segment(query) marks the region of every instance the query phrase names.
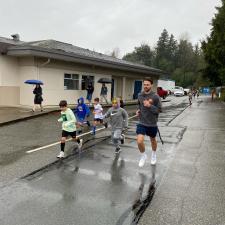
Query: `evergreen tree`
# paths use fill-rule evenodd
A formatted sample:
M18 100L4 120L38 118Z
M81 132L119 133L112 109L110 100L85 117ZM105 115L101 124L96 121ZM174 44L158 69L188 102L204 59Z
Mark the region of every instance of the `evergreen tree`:
M177 55L178 50L177 41L174 37L172 33L171 35L168 43L168 48L167 46L168 52L168 60L170 63L170 68L168 68L168 72L172 73L176 67Z
M171 74L174 71L176 62L177 46L177 42L175 39L173 34L169 35L168 31L165 29L164 29L160 36L158 41L157 44L155 56L155 67L166 71Z
M168 45L168 49L169 57L171 61L175 62L175 60L178 48L177 43L177 39L176 41L173 34L171 34Z
M123 58L125 60L141 64L149 66L152 66L153 57L153 53L150 48L151 47L146 44L141 44L141 46L139 47L135 47L135 50L131 53L126 54Z
M174 37L172 33L170 36L166 29L164 29L159 38L154 52L147 44L143 44L139 47L135 47L134 51L125 55L123 58L125 60L149 66L153 66L169 73L169 77L173 78L176 82L176 84L185 87L196 85L197 88L200 85L206 85L207 80L202 77L202 72L205 67L205 64L202 51L198 44L194 46L185 37L178 42Z
M168 61L167 63L169 55L168 53L169 35L167 30L165 29L164 29L160 36L158 41L157 44L156 50L155 65L157 67L160 69L167 70L166 65L167 67Z
M212 21L212 27L210 36L206 40L202 42L202 48L203 50L206 63L206 67L204 71L205 78L206 77L208 77L211 82L215 85L221 85L225 84L225 0L222 0L222 5L223 6L215 8L217 9L217 13L215 16Z
M179 82L178 83L179 85L184 86L184 87L193 85L193 82L194 84L196 78L195 77L196 73L195 72L195 56L192 44L187 40L180 40L179 45L178 43L178 48L176 58L177 56L176 68L173 74L173 79L174 79Z

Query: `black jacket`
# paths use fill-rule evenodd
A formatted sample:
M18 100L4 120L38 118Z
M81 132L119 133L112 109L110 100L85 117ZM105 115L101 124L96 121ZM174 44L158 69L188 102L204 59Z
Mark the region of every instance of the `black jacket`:
M34 91L33 89L33 94L38 95L40 95L41 97L42 93L42 88L40 87L35 87Z
M94 91L94 87L92 86L88 86L86 90L87 90L88 94L92 94Z

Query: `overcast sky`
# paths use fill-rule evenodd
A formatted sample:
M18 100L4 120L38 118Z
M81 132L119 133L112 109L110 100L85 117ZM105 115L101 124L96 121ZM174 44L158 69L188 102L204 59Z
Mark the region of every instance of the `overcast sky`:
M133 50L134 46L138 46L144 42L154 46L164 27L178 39L182 34L187 33L191 41L195 43L206 36L210 31L210 22L215 12L215 6L220 5L221 0L6 0L0 0L0 36L9 37L14 33L19 33L23 41L31 41L45 39L53 39L74 44L75 45L104 53L110 51L117 46L120 50L120 56Z

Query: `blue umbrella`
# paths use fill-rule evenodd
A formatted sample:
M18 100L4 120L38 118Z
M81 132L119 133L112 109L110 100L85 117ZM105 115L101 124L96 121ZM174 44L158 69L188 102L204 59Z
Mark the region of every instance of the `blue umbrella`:
M34 85L38 84L43 85L43 82L39 80L27 80L23 83L29 84L33 84Z

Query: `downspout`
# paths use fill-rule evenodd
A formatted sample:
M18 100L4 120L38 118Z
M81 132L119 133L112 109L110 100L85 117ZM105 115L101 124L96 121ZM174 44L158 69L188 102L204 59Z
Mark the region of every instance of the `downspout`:
M39 66L39 67L43 67L48 64L49 64L51 60L50 59L49 57L48 60Z
M48 57L47 61L39 65L37 63L38 73L37 79L41 78L40 77L40 68L45 66L50 63L51 59L49 58Z

